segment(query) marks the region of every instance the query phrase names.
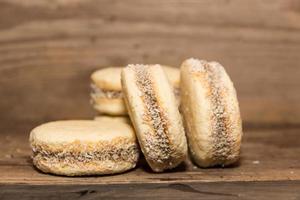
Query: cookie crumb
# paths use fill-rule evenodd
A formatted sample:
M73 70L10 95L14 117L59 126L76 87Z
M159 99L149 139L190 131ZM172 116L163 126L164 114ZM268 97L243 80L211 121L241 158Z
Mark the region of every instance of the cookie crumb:
M260 164L260 161L258 160L256 160L251 163L253 164Z

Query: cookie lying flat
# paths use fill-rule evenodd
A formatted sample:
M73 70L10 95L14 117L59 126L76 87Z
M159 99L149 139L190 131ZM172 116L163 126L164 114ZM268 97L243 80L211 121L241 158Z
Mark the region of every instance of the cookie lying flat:
M97 110L99 113L111 115L127 115L127 111L125 105L123 101L123 97L120 79L120 76L122 68L120 67L110 67L95 71L91 76L91 82L92 80L91 87L92 88L91 95L91 101L95 110ZM179 69L171 67L165 66L164 65L164 69L169 76L170 81L174 87L174 91L179 97L179 88L180 76Z
M193 59L189 59L184 61L181 67L181 109L183 113L184 119L186 125L189 148L193 159L198 166L203 167L207 167L219 165L224 166L231 164L237 161L239 157L240 148L242 133L242 128L239 107L234 86L223 67L219 63Z
M126 171L135 167L139 156L139 151L135 135L131 126L126 123L106 120L105 122L101 121L85 120L71 120L69 121L59 121L47 123L39 126L32 130L30 137L30 142L33 152L33 162L35 166L43 172L69 176L91 175L112 174Z
M172 88L163 70L160 65L128 65L122 72L121 78L125 102L132 122L135 128L139 143L147 161L153 171L160 172L166 169L170 169L175 167L183 161L187 153L187 144L181 118Z

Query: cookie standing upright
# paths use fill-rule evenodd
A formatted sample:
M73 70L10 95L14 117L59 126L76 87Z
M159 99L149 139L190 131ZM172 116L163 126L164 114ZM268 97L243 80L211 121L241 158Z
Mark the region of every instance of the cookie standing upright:
M161 66L159 65L128 65L122 72L121 77L123 92L128 111L132 122L135 128L138 140L141 148L149 165L154 171L159 172L176 167L178 165L183 161L187 153L187 145L184 130L172 86L170 84Z
M202 167L209 167L219 165L224 166L229 165L237 161L239 157L242 134L242 126L238 102L235 89L232 82L223 67L218 62L208 62L203 60L193 59L189 59L184 61L181 67L181 108L186 126L188 142L191 155L196 164Z
M135 167L139 156L139 151L137 141L133 129L128 123L120 121L106 119L100 120L71 120L50 122L39 126L32 130L30 136L30 142L33 152L33 162L36 167L42 171L48 173L70 176L93 175L111 174L124 172Z
M97 111L101 114L112 115L117 116L126 115L128 114L123 99L123 95L120 78L121 74L122 67L109 67L107 68L101 69L94 72L91 76L91 101L94 108ZM180 86L180 73L178 68L171 67L167 66L162 66L167 75L171 84L173 85L175 95L179 100L180 92L179 90Z

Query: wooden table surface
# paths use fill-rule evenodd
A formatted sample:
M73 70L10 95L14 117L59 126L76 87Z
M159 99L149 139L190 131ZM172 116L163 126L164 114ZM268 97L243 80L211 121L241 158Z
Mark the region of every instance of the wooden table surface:
M110 199L119 198L131 199L132 197L145 199L164 198L182 199L188 197L192 198L217 199L234 199L238 197L248 199L261 197L260 199L300 199L300 151L299 128L267 130L251 130L245 131L242 152L242 158L238 165L228 168L220 168L202 169L198 168L187 161L176 169L165 173L153 173L149 168L144 161L140 162L137 168L127 173L111 176L83 177L73 178L44 174L35 169L29 156L31 152L27 142L28 138L28 134L21 133L21 130L28 130L30 126L26 124L15 133L8 131L3 135L4 140L0 148L0 199L13 199L22 195L22 199L60 197L66 199L83 198L106 198Z
M121 198L130 199L134 198L147 199L159 198L166 199L200 198L207 199L300 199L300 75L300 0L210 0L166 0L162 1L144 0L44 0L0 0L0 150L0 199L30 199L35 198L92 199L96 198L111 199ZM217 60L223 64L234 82L237 90L243 119L244 133L241 161L237 166L223 169L218 168L204 169L195 168L189 160L176 169L165 173L152 173L143 160L135 170L126 173L112 176L69 178L44 174L33 168L30 157L31 153L28 142L29 131L36 126L47 121L63 119L92 119L95 114L89 104L89 76L93 70L107 66L125 65L129 63L160 63L178 67L185 58L194 57L210 60Z

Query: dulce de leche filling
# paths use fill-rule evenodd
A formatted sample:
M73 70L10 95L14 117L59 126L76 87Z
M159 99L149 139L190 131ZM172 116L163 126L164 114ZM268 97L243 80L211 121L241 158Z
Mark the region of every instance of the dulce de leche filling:
M123 96L122 91L118 90L104 90L98 87L94 84L91 84L91 94L93 97L100 98L108 98L110 99L123 98Z
M137 145L128 145L127 147L118 149L116 148L97 150L99 151L83 152L57 152L49 151L37 146L33 148L33 158L41 159L49 161L64 162L72 163L75 162L85 162L83 163L94 161L101 161L110 160L116 162L136 162L138 158L138 153L139 151Z

